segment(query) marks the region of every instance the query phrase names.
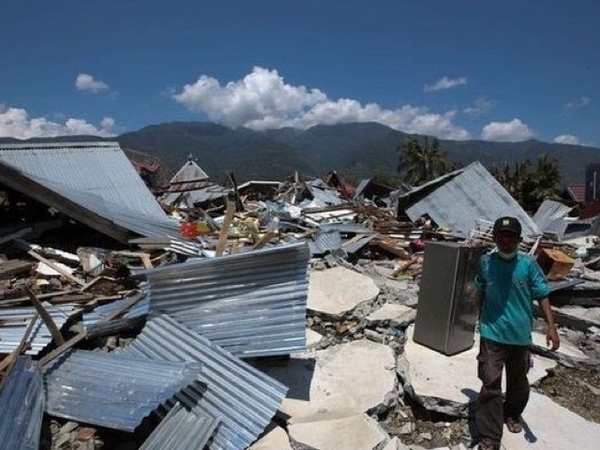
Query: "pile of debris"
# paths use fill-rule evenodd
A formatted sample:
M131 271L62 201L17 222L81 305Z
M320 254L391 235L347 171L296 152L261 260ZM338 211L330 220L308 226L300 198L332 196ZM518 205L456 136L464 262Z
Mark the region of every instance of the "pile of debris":
M531 219L478 162L415 189L397 191L367 179L353 189L333 172L322 178L302 182L297 175L284 182L255 182L219 188L191 159L175 176L169 188L153 197L115 143L64 144L9 145L0 148L0 182L5 196L0 213L13 219L0 232L0 399L2 448L87 449L302 449L395 449L469 446L474 439L469 422L472 399L423 394L423 382L434 379L414 370L420 357L412 337L419 302L429 246L437 244L491 248L490 224L498 215L518 216L525 233L522 250L536 255L552 284L551 300L564 338L575 347L574 353L550 355L540 346L534 348L542 362L536 383L544 383L550 361L571 369L595 371L600 357L600 307L598 303L600 251L595 218L572 219L572 209L546 202ZM70 176L53 172L49 161L66 157ZM89 168L91 158L102 163ZM112 245L96 245L110 238ZM595 390L593 375L587 382Z

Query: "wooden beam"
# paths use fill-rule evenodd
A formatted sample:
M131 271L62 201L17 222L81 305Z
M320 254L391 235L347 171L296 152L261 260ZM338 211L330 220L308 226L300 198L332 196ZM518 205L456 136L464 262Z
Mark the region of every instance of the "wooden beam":
M263 236L253 245L253 250L255 250L259 249L263 247L269 242L271 238L275 237L277 235L274 231L270 230L263 234Z
M38 361L38 365L41 367L57 357L87 337L87 331L82 331L68 340L63 343L63 344L56 348Z
M218 257L223 255L227 242L229 228L231 224L235 210L235 202L228 199L227 202L227 208L226 212L221 228L218 242L216 250L216 256Z
M58 328L55 323L52 317L44 307L37 297L31 290L32 289L27 288L26 290L29 297L34 306L41 317L52 336L53 340L57 346L64 344L64 339Z

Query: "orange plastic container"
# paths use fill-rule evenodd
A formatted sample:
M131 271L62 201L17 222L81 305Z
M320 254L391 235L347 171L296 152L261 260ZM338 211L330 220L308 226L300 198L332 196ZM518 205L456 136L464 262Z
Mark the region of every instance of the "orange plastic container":
M194 222L184 222L180 224L180 230L183 237L188 238L193 238L197 237L197 230L196 223Z

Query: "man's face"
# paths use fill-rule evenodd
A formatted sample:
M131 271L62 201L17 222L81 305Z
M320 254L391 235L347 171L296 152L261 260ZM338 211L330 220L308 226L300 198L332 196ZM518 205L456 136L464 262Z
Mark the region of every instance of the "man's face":
M494 233L494 241L498 249L502 252L507 254L512 252L516 250L521 240L520 236L517 234L505 231L501 231Z

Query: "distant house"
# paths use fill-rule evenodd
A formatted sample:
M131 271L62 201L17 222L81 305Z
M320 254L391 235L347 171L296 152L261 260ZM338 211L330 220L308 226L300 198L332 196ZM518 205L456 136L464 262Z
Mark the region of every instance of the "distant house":
M576 184L574 185L567 185L562 195L563 198L569 202L578 203L585 203L586 184Z
M171 179L167 188L159 198L159 202L168 208L184 210L191 210L195 208L206 208L212 205L223 206L228 196L233 190L219 185L209 180L209 176L196 162L190 153L187 161Z

